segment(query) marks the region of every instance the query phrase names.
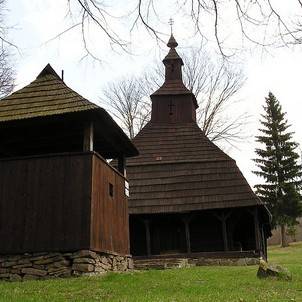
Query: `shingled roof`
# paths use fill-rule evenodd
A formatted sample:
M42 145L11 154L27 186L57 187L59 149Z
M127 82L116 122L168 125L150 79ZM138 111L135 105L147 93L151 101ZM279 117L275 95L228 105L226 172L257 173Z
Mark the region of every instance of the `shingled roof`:
M39 122L48 120L58 120L65 121L69 118L73 118L75 124L83 123L87 120L93 121L95 128L95 145L101 150L103 150L104 156L116 156L122 154L126 156L134 156L138 154L137 150L126 135L107 112L106 110L89 101L67 86L50 65L48 64L39 74L35 80L23 88L0 100L0 125L8 127L17 124L21 127L23 123L35 125ZM105 149L106 145L110 150Z
M186 88L182 81L176 80L171 80L166 82L158 89L151 95L174 95L193 94L191 93L193 92Z
M160 123L150 123L134 138L133 142L139 150L139 156L128 160L127 174L130 182L129 214L137 214L179 212L205 209L249 206L262 204L252 190L237 166L235 161L227 155L207 138L195 123L178 124Z
M13 93L9 96L1 100L0 105L0 123L3 122L30 118L42 116L49 116L73 112L84 111L100 108L98 106L92 103L68 87L49 64L40 72L40 73L35 80L23 88Z

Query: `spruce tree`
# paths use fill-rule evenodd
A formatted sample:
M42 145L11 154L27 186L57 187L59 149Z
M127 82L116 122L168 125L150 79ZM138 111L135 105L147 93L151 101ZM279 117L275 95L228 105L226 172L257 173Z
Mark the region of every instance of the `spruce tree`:
M299 155L296 151L298 144L292 140L293 132L288 131L289 125L281 106L279 102L271 92L270 92L263 107L265 111L260 122L263 128L259 129L261 134L256 137L256 141L262 144L262 148L257 148L255 151L258 157L255 161L259 170L253 172L264 179L265 183L261 184L255 186L257 195L263 200L271 212L272 216L272 223L273 227L280 226L281 232L281 246L286 246L285 235L285 228L296 223L296 218L302 215L302 198L301 194L302 180L302 172L301 165L298 164Z

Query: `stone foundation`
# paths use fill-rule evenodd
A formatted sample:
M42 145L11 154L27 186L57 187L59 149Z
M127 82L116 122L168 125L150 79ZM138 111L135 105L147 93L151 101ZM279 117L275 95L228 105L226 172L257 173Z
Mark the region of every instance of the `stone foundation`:
M243 258L213 258L199 257L197 258L157 258L135 259L134 262L134 268L138 270L158 269L181 268L195 266L236 266L259 265L259 258L251 258L247 257Z
M65 277L85 275L92 275L105 273L111 271L127 271L133 269L133 262L131 256L122 256L104 253L98 253L88 250L82 250L72 253L28 253L20 255L0 255L0 280L15 281L52 278L61 277Z
M240 266L255 265L259 265L260 259L258 258L196 258L198 259L191 258L193 259L188 259L189 264L199 266L206 266L210 265L217 266Z

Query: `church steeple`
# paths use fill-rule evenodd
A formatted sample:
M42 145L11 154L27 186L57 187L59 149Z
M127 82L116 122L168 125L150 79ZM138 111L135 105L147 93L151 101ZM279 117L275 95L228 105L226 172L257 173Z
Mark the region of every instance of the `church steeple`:
M182 81L182 71L183 61L175 49L178 45L172 33L171 34L171 35L167 45L170 49L167 55L164 59L163 62L165 66L165 81L174 80L178 80Z
M167 45L170 49L163 61L165 68L165 79L163 85L155 92L151 95L152 105L152 111L151 122L192 122L196 121L196 108L198 107L196 99L194 95L184 84L182 78L182 71L183 61L175 49L178 45L171 31L171 35Z

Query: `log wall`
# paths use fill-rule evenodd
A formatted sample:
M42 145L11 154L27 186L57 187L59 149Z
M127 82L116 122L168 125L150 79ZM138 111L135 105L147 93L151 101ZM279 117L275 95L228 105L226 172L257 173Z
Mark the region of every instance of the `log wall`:
M129 236L128 213L128 206L127 199L125 195L125 179L108 165L104 165L102 161L96 156L93 158L92 187L91 223L91 249L98 251L114 251L120 254L129 254Z
M128 230L127 219L128 215L126 198L123 194L124 186L124 178L100 157L93 152L80 153L49 155L34 157L18 158L0 161L0 254L16 254L28 252L73 251L87 249L117 253L128 252L127 238L120 240L122 230ZM107 199L109 182L113 183L115 190L111 203ZM96 203L102 204L102 207L97 208ZM122 215L121 219L116 219L116 215ZM117 223L113 228L112 222Z

